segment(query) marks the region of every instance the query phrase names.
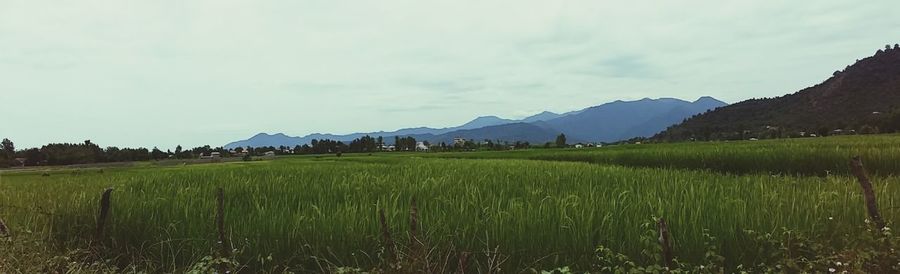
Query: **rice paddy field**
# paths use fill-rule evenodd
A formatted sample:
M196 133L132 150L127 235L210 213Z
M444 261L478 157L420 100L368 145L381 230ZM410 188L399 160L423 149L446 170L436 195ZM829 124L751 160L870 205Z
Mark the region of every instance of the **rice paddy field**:
M857 179L849 175L848 160L858 154L870 171L882 216L890 226L900 219L900 135L881 135L749 142L636 145L584 149L454 153L377 153L372 155L302 156L263 161L158 167L151 165L122 168L13 172L0 172L0 215L15 237L28 237L50 246L44 252L87 250L81 258L94 258L119 269L138 268L153 272L186 272L218 256L215 190L224 189L227 236L234 250L234 269L240 272L418 272L403 267L426 264L428 272L475 272L527 273L544 271L615 272L615 267L659 265L660 259L656 220L662 217L669 223L675 258L689 272L731 273L751 269L779 272L861 271L892 268L886 264L895 257L892 244L898 241L888 230L872 232ZM0 253L13 258L0 260L0 273L19 272L35 262L14 258L28 256L3 243ZM114 187L105 233L95 240L94 235L101 191ZM381 209L398 254L386 243L379 215ZM416 199L416 228L411 228L411 200ZM655 272L652 267L633 271Z

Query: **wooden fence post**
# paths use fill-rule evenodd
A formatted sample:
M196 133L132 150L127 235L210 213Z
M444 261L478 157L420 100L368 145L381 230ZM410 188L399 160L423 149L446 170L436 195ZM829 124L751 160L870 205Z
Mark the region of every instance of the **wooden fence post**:
M421 234L420 221L418 212L417 201L414 196L411 201L410 216L410 256L413 269L421 269L421 272L430 273L430 268L427 256L424 239Z
M218 237L219 243L221 247L221 252L220 257L231 259L231 247L229 242L227 236L225 228L225 216L224 191L222 187L218 187L216 193L217 202L216 219L216 224L218 232ZM221 273L229 273L227 266L225 263L219 265L219 269Z
M468 264L469 257L472 253L466 252L465 251L460 253L458 260L458 273L463 274L465 274L465 272L468 267L469 262Z
M386 218L385 213L383 207L379 211L379 218L380 224L382 231L383 244L389 255L392 262L397 262L398 258L397 255L396 246L392 238L388 224Z
M110 198L113 188L107 188L102 194L100 201L99 212L96 227L95 236L95 240L99 241L103 234L106 222L109 215L110 207L111 203Z
M878 211L875 193L873 186L870 180L859 156L854 156L851 161L851 171L857 178L862 189L868 213L868 214L875 224L878 229L881 230L885 228L885 223Z
M659 242L662 248L662 254L664 266L669 270L673 269L673 253L671 243L671 239L668 226L666 222L663 218L659 218L657 222L659 234Z
M11 234L10 230L2 219L0 219L0 237L4 237L11 236Z
M411 202L410 215L410 230L411 236L413 239L417 239L418 229L418 213L417 202L415 198L412 198Z

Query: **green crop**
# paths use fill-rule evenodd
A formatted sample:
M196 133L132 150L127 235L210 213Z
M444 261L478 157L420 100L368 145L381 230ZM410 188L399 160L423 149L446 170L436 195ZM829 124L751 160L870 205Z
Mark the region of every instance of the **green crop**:
M106 187L113 187L111 214L101 244L116 264L125 265L137 261L149 262L160 271L181 271L217 252L214 189L223 187L226 199L226 226L239 260L251 270L319 271L333 265L370 269L384 264L385 255L377 211L384 208L390 230L398 243L408 243L410 200L416 197L426 245L429 249L473 252L473 265L487 265L488 251L502 253L504 272L570 266L574 269L590 269L598 245L620 252L642 263L656 263L647 253L656 243L647 239L647 227L658 217L665 217L672 232L676 257L683 262L701 262L706 254L709 233L728 266L759 264L758 245L745 230L774 233L785 229L816 236L817 243L838 249L850 246L867 216L857 182L842 170L850 154L861 153L865 162L882 174L873 178L883 216L890 223L900 222L900 182L897 137L830 138L819 140L627 146L586 150L555 150L497 153L345 155L341 157L292 157L269 161L159 167L148 166L105 170L57 171L43 177L40 172L4 173L0 179L0 215L13 230L32 230L65 247L83 247L92 239L100 194ZM834 172L826 176L803 176L790 174L816 174L824 168ZM481 158L523 158L557 160L549 161ZM445 159L432 156L466 157L475 159ZM558 161L584 158L588 163Z

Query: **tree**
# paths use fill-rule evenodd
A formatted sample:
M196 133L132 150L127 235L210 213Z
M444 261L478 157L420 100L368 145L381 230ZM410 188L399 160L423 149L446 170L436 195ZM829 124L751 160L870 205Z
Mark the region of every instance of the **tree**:
M176 148L175 153L175 157L177 158L181 158L181 155L183 150L182 146L178 145Z
M151 158L155 160L165 159L165 153L160 150L156 147L154 147L151 152Z
M411 137L405 137L401 138L399 137L395 137L395 145L397 150L402 151L414 151L416 148L417 142L415 138Z
M860 127L859 133L862 134L877 134L879 133L879 129L876 127L875 127L868 125L862 125L864 126Z
M2 144L0 147L0 168L4 168L9 166L11 161L15 158L13 156L11 159L10 155L14 155L14 146L12 142L8 139L3 139Z
M31 148L26 150L25 151L25 165L28 166L34 166L41 165L47 158L42 152L41 154L41 150L36 148Z
M567 145L567 140L565 134L561 134L557 136L556 141L555 143L557 147L566 147Z
M14 159L15 157L15 150L14 143L10 140L6 138L4 138L0 144L0 151L5 155L7 159Z

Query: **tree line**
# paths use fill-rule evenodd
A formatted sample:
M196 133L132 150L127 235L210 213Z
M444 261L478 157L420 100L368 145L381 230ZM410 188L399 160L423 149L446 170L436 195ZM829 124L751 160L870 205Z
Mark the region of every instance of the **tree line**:
M287 146L240 147L232 149L226 149L222 147L201 146L185 150L180 144L174 151L168 150L163 151L155 147L151 149L143 148L121 148L113 146L104 148L88 140L81 143L51 143L38 148L32 148L17 150L12 140L4 139L0 145L0 168L15 166L48 166L103 163L177 159L196 159L203 155L209 156L215 151L222 157L242 156L247 157L264 155L269 152L273 152L277 155L295 155L353 153L367 153L390 150L383 137L372 137L367 135L346 143L328 139L314 139L308 144L291 147ZM444 142L433 144L427 141L420 142L430 151L440 152L486 150L501 150L535 148L566 147L566 136L561 134L555 142L533 147L529 142L510 142L495 140L476 141L472 139L450 144ZM414 137L394 136L392 151L417 151L419 143Z
M219 152L224 157L230 156L230 151L221 147L214 148L208 145L185 150L179 145L174 152L169 150L163 151L155 147L151 149L143 148L121 148L113 146L103 148L89 140L79 143L51 143L38 148L32 148L16 150L14 143L8 139L4 139L0 145L0 167L6 167L23 165L28 166L46 166L120 162L141 161L171 159L190 159L197 158L201 155L208 155L214 152Z

